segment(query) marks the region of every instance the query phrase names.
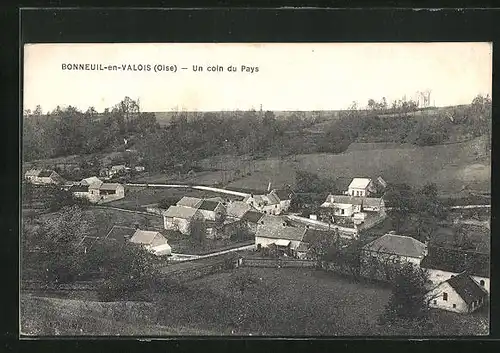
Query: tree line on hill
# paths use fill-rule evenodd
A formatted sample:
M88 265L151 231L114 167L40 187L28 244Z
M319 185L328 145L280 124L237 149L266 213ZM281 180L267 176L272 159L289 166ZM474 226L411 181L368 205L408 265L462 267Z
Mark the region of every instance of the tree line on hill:
M478 95L469 106L456 108L451 112L440 112L428 116L425 109L419 117L409 114L419 107L414 101L398 100L389 108L383 99L380 104L371 99L368 104L368 110L361 110L356 103L335 117L318 117L306 118L304 114L295 113L284 119L279 119L271 111L236 111L231 114L209 112L190 115L184 112L177 112L168 126L159 126L154 113L141 112L139 103L127 97L112 108L98 114L92 106L83 112L74 107L58 108L44 114L40 105L33 112L25 111L23 122L23 152L25 161L29 161L78 154L92 154L122 150L133 147L143 156L145 166L150 170L164 170L177 164L225 154L250 155L255 158L271 156L277 157L316 152L339 153L345 151L351 143L356 141L375 142L403 142L425 145L439 144L447 140L454 126L460 126L474 137L491 132L491 98ZM323 118L324 132L316 135L305 130L320 122ZM386 114L399 114L396 118Z

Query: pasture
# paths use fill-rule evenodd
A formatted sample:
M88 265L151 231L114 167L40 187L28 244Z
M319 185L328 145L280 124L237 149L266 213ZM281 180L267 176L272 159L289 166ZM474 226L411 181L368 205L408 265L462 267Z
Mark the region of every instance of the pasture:
M295 174L297 170L306 171L316 173L321 177L325 177L341 179L349 179L356 176L364 176L373 177L381 175L387 182L407 183L417 188L429 182L435 182L441 195L449 195L458 193L465 188L481 192L489 192L491 180L491 164L490 155L486 153L485 138L478 138L467 142L452 144L421 147L407 144L367 143L356 143L351 145L346 152L338 154L322 153L298 155L281 158L269 158L252 162L254 166L250 175L245 175L228 184L228 188L234 187L265 190L270 181L274 187L280 187L288 184L293 185L295 181ZM216 165L220 168L225 169L236 168L240 170L249 163L243 160L238 164L237 157L232 157L222 162L218 159Z

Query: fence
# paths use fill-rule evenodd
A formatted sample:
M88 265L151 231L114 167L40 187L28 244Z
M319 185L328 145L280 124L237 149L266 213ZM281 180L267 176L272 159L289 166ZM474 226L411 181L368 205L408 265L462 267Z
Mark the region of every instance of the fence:
M316 266L318 262L311 260L287 259L280 259L258 258L241 258L241 266L254 267L282 268L312 268Z
M180 263L167 266L163 272L162 270L163 275L170 280L177 282L185 282L189 281L212 274L222 271L237 267L239 266L239 257L234 254L223 254L226 256L222 256L207 258L190 260L185 262Z

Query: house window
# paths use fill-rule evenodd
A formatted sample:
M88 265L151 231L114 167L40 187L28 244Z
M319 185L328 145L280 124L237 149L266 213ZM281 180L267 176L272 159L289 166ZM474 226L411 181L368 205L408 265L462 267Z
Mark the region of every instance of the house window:
M277 205L275 205L275 208L277 208Z
M344 209L341 209L341 213L343 216L344 212Z
M447 301L448 299L448 294L445 292L443 292L443 301Z
M453 308L456 308L456 304L453 304Z
M480 285L483 286L485 285L485 281L484 280L480 280Z

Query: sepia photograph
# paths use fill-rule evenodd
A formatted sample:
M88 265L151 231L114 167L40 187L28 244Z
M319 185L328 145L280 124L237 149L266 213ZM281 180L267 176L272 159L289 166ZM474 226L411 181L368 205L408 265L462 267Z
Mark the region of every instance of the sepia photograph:
M19 325L21 337L115 336L136 337L411 337L485 336L490 334L490 266L492 96L492 42L387 42L377 43L81 43L25 44L22 50L22 137Z

